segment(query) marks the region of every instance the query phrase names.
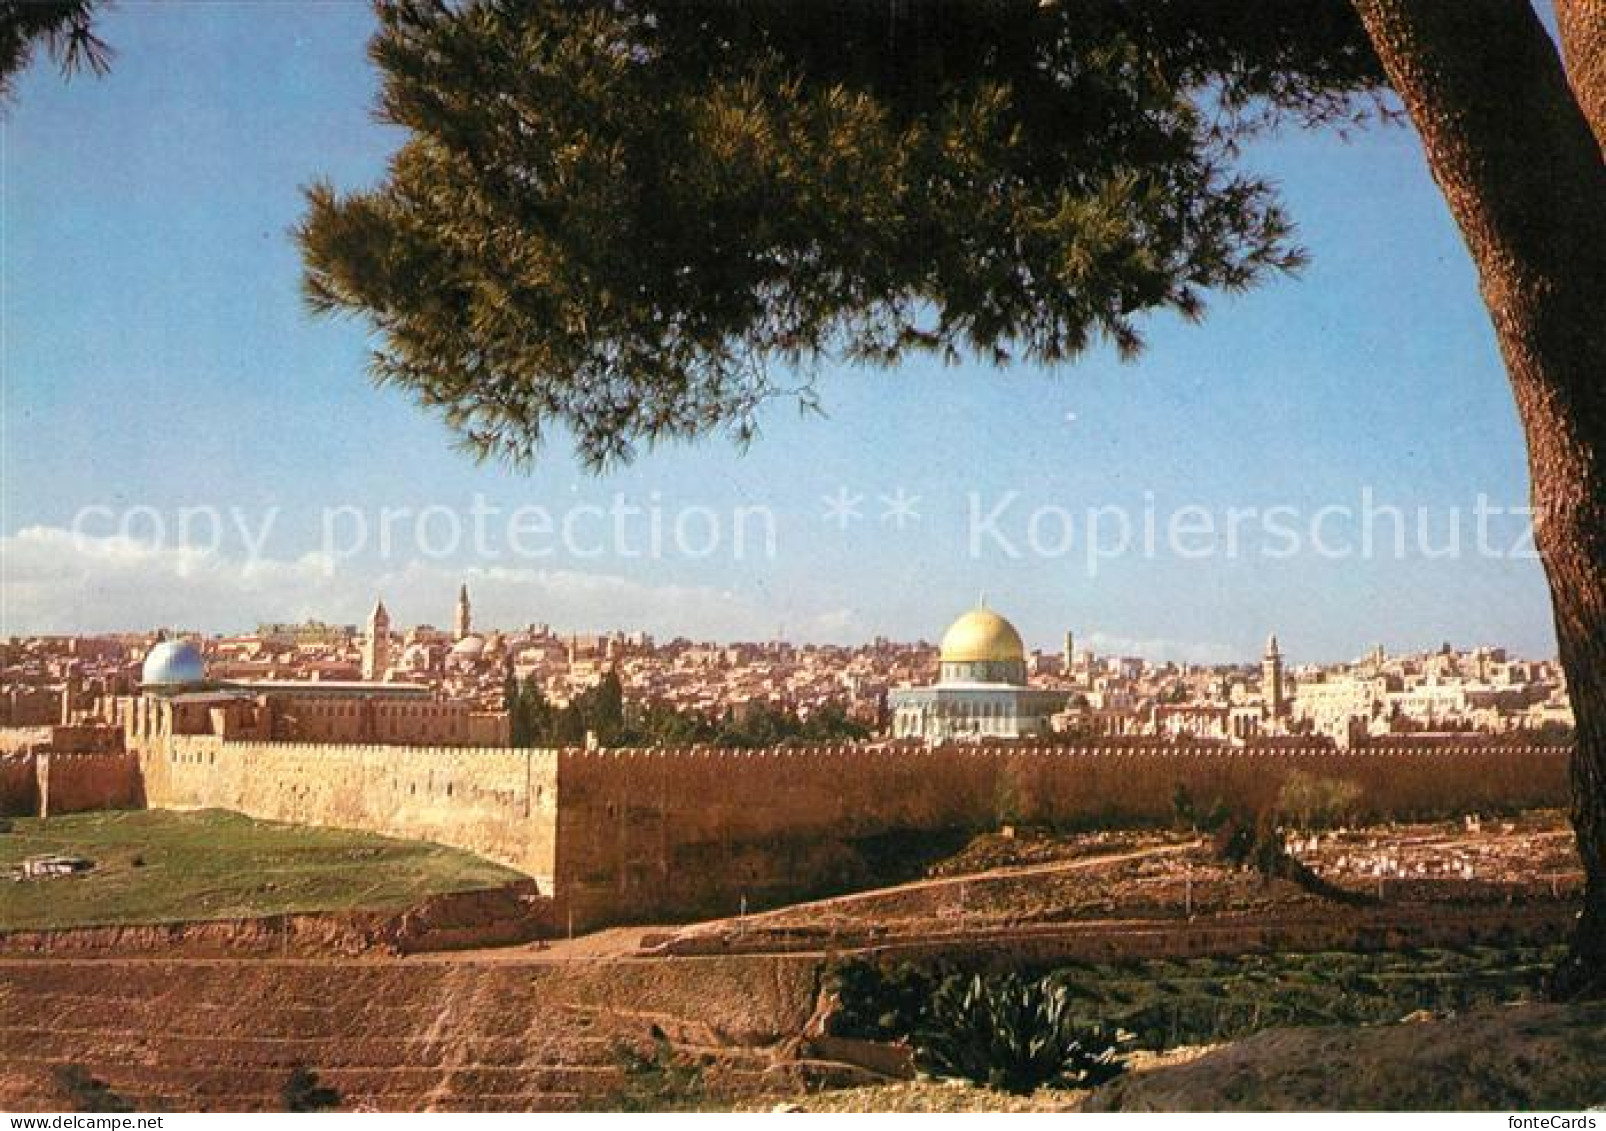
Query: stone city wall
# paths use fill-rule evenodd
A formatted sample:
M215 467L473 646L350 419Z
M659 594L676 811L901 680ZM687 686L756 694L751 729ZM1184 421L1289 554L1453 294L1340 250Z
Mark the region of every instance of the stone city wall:
M108 744L98 740L77 743L71 739L85 737L76 733L58 747L46 742L28 750L0 755L0 817L28 817L110 809L141 808L145 804L137 758L118 749L93 749ZM91 728L52 728L58 731L86 731Z
M162 736L141 744L139 763L146 803L155 808L225 808L263 819L362 829L465 848L523 871L555 898L558 923L572 915L575 926L735 913L745 899L752 908L885 880L890 853L916 853L921 845L897 838L1022 822L1084 827L1170 821L1178 785L1205 811L1219 802L1256 807L1271 805L1294 772L1350 783L1356 793L1347 810L1356 818L1411 818L1565 805L1568 796L1567 749L1488 745L1438 749L1367 747L1344 752L1325 747L1201 748L1160 744L1071 747L919 747L884 745L748 750L685 749L604 751L335 745L223 740L214 736Z
M32 727L0 727L0 756L50 751L71 753L121 751L124 745L122 732L118 727L95 723Z
M0 753L0 818L37 815L38 810L37 767L37 755L32 753Z
M53 752L36 754L37 810L39 816L46 817L70 813L147 807L137 758L131 753L118 752L95 753Z
M48 748L53 727L48 725L40 726L0 726L0 756L4 756L27 753Z
M61 721L61 694L57 688L18 686L0 689L0 727L16 728L48 725Z
M564 751L558 770L558 900L584 924L737 912L744 897L752 908L877 879L865 851L890 834L991 828L1007 822L1092 826L1169 821L1178 786L1184 786L1202 811L1219 802L1258 807L1272 805L1293 772L1351 783L1360 792L1348 808L1358 819L1410 818L1564 805L1569 797L1566 749L1489 746L1438 750L1294 748L1194 748L1156 744L1148 747L838 747L758 750Z
M460 847L521 870L539 881L543 891L549 891L554 873L555 783L557 755L549 751L481 748L338 745L223 740L216 737L178 735L141 743L140 761L148 805L155 808L223 808L261 819L325 826L355 828Z

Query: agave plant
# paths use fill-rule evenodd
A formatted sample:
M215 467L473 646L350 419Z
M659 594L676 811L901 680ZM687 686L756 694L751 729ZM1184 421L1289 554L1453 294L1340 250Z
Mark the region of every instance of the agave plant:
M928 1006L926 1027L914 1035L917 1062L921 1070L932 1076L963 1079L1010 1092L1025 1093L1043 1087L1090 1088L1124 1071L1117 1054L1122 1036L1104 1025L1085 1026L1075 1017L1071 991L1049 978L1026 982L1013 974L989 979L975 975L949 977L934 993Z

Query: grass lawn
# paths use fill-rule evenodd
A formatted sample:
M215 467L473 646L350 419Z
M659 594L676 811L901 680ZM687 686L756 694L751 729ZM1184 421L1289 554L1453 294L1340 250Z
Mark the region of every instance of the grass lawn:
M176 812L155 810L83 813L40 819L17 819L9 833L0 833L0 930L218 919L351 908L400 910L436 893L494 887L521 878L520 874L461 850L367 833L259 821L225 811ZM16 882L8 874L28 856L64 852L94 860L95 869L78 877Z

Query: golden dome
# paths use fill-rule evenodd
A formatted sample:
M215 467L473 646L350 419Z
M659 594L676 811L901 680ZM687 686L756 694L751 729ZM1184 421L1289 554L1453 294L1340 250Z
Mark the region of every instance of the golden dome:
M943 636L940 647L940 662L947 663L1024 661L1025 651L1021 636L1009 621L983 606L966 613L954 622Z

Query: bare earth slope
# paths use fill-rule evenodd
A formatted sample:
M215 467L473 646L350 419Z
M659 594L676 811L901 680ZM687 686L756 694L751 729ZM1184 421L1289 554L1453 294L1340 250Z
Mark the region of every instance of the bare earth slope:
M273 1110L292 1067L305 1064L339 1092L346 1110L535 1110L604 1105L623 1084L616 1049L621 1041L641 1046L655 1025L685 1054L718 1050L718 1063L708 1071L710 1093L730 1099L756 1091L770 1058L762 1049L803 1028L815 1002L814 963L785 959L564 962L446 957L398 960L276 959L233 960L45 959L0 960L0 1110L50 1109L56 1069L78 1063L143 1110Z
M1577 1110L1606 1104L1606 1002L1588 1006L1533 1005L1483 1009L1445 1020L1368 1028L1309 1028L1269 1030L1193 1061L1120 1080L1092 1094L1084 1111L1354 1110Z
M1469 839L1460 829L1376 830L1322 848L1335 879L1376 889L1375 869L1389 861L1387 901L1364 909L1324 906L1292 886L1222 869L1188 838L1161 835L982 844L941 874L911 884L717 923L613 931L543 946L407 957L310 955L240 958L120 949L0 959L0 1109L59 1110L66 1102L56 1074L75 1064L144 1110L256 1110L276 1108L292 1068L306 1066L339 1092L344 1108L520 1110L630 1107L663 1099L654 1082L631 1078L620 1046L649 1051L666 1043L698 1080L674 1100L705 1107L801 1102L817 1084L865 1083L874 1072L816 1060L826 1046L803 1041L831 959L850 953L953 958L963 950L988 967L1292 949L1291 933L1339 951L1469 943L1488 933L1537 947L1564 929L1575 909L1560 847L1553 876L1535 877L1536 853L1552 830L1515 825ZM1269 1031L1189 1064L1137 1075L1094 1099L1119 1108L1571 1107L1602 1102L1603 1012L1526 1006L1418 1025ZM889 1107L1003 1104L993 1094L902 1084L840 1096L842 1103ZM1056 1094L1017 1102L1061 1107L1075 1098Z

